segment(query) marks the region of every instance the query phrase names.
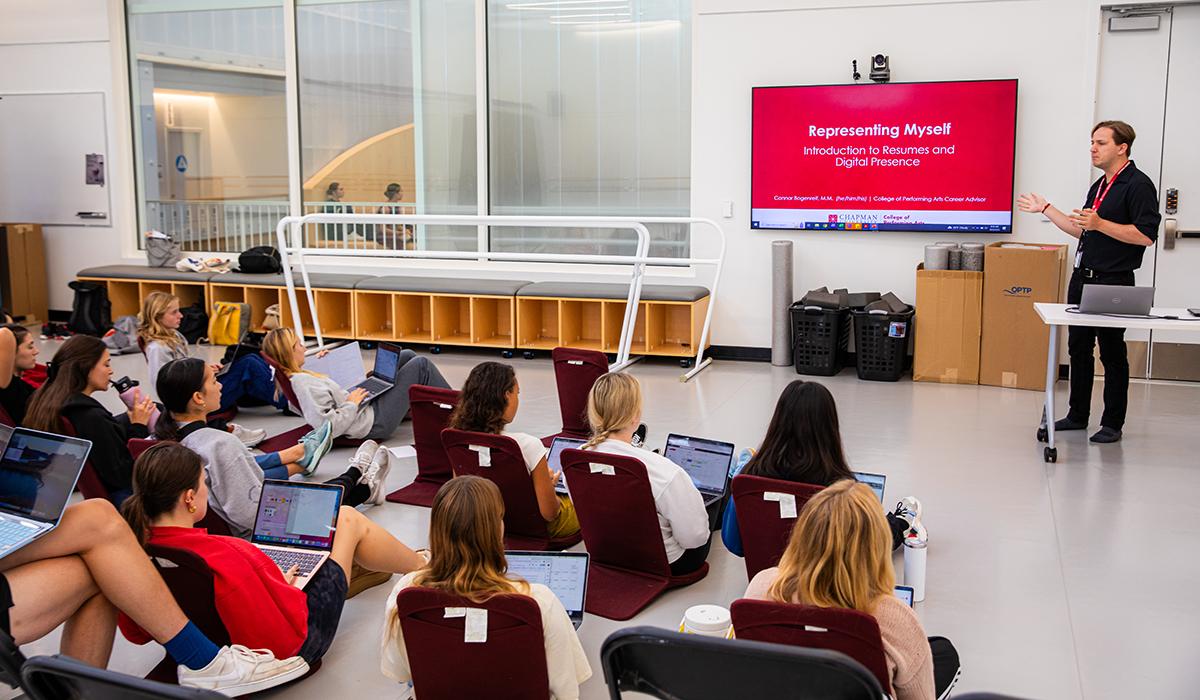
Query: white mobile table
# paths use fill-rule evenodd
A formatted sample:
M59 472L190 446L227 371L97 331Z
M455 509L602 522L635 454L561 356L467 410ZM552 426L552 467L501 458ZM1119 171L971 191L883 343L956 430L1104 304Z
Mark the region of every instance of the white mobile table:
M1159 318L1125 317L1067 312L1068 304L1035 303L1034 308L1043 321L1051 327L1049 343L1045 399L1041 425L1037 433L1038 440L1049 442L1044 451L1045 462L1056 462L1057 456L1054 425L1054 388L1058 373L1058 344L1059 326L1111 327L1116 328L1158 330L1187 330L1200 332L1200 319L1194 319L1185 308L1152 308L1150 314ZM1176 319L1161 318L1173 315Z

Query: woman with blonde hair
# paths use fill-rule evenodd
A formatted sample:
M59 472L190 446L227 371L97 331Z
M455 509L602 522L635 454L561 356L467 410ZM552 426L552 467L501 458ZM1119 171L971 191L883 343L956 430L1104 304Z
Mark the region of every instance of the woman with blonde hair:
M621 373L607 373L598 378L588 395L588 418L593 435L582 449L635 458L645 465L649 480L671 573L676 576L694 572L704 565L711 543L711 533L720 502L716 502L711 513L705 507L703 498L687 473L680 467L663 456L633 446L632 441L641 423L642 409L642 396L639 383L634 377Z
M801 511L779 566L758 572L747 589L744 598L854 610L874 616L879 625L894 695L897 700L925 700L946 695L958 673L957 654L947 640L927 637L914 611L894 594L895 574L891 559L892 533L872 489L849 478L836 482L812 497ZM935 640L938 646L937 660L930 644Z
M551 698L573 700L579 697L579 684L591 676L591 670L574 629L562 604L549 588L541 584L532 584L508 574L503 542L504 503L497 486L489 480L474 476L459 476L440 487L432 505L430 527L431 559L425 567L401 578L388 598L385 616L381 667L384 674L404 684L412 679L406 646L397 611L397 595L406 588L416 587L435 589L479 603L501 594L516 594L531 596L540 607Z
M151 389L157 393L158 375L164 365L173 360L189 357L187 340L178 330L183 317L178 297L161 291L150 292L143 302L139 318L138 334L144 343L144 351L148 363ZM218 412L225 411L246 397L273 405L277 408L286 408L286 400L275 397L274 378L265 361L254 353L239 358L221 375L222 393ZM264 430L248 430L230 423L233 428L231 432L245 444L252 446L267 436ZM221 372L222 366L214 363L214 372Z
M375 397L370 404L362 404L368 392L360 388L348 393L330 378L304 369L306 350L301 338L291 328L285 327L268 332L263 345L263 352L281 367L291 384L306 422L315 429L329 421L334 435L357 439L388 440L409 410L409 387L417 385L451 388L443 376L429 359L408 350L400 351L394 386Z

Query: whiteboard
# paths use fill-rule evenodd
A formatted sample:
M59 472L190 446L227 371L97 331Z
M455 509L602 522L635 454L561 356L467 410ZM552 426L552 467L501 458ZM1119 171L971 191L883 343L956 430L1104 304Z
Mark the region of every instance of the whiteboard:
M107 132L103 92L0 95L0 221L62 225L110 226L111 163L107 151ZM87 184L86 166L89 153L103 156L105 185ZM104 216L89 218L78 216L82 211Z

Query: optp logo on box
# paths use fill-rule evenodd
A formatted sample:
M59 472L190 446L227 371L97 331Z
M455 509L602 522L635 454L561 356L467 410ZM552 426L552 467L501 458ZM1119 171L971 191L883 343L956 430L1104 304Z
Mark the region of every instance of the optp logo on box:
M1003 290L1004 296L1012 297L1029 298L1031 295L1033 290L1029 287L1013 286L1013 287Z

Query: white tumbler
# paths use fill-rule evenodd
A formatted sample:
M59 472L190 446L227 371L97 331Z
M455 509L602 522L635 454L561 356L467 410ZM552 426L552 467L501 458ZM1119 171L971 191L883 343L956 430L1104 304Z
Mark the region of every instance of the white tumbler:
M915 537L907 537L904 541L904 585L911 587L914 593L914 602L920 602L924 600L925 594L927 551L927 542Z

